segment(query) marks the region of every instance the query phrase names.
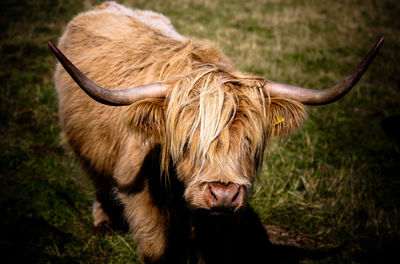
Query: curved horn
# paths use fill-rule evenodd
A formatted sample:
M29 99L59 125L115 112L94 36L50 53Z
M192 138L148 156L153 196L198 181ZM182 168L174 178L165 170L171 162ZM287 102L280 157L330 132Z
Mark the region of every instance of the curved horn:
M159 83L154 83L121 90L109 90L101 87L89 79L67 59L61 51L49 40L48 45L64 68L78 85L93 99L103 104L114 106L129 105L139 100L151 97L165 97L167 92L167 87Z
M358 81L362 76L378 52L384 41L383 36L375 45L367 55L361 62L344 80L329 88L322 90L314 90L276 82L270 81L267 82L264 87L264 93L266 96L281 97L292 99L307 105L320 105L332 103L344 96Z

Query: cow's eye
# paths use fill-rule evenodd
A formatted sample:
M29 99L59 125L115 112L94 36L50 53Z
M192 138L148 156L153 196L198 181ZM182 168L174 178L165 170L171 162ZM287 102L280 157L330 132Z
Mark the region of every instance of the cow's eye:
M187 139L186 141L183 148L183 152L185 153L189 151L189 142Z
M246 136L245 138L246 142L250 145L252 145L252 141L253 142L251 138Z

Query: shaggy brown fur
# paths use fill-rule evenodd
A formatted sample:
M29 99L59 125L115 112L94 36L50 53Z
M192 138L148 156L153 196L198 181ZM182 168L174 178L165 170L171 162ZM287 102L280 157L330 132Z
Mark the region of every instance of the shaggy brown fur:
M300 127L305 118L305 110L300 103L282 98L264 98L262 88L267 80L261 77L235 71L222 53L210 45L186 39L176 32L166 17L149 11L133 11L113 2L107 2L91 11L79 15L71 21L59 42L59 47L72 62L93 81L108 89L122 89L154 82L163 82L170 88L167 98L142 100L126 107L105 106L94 101L79 88L61 67L57 65L55 80L59 98L59 114L63 131L63 138L72 148L95 183L96 198L93 214L95 224L108 219L107 215L115 206L115 201L123 205L124 217L137 243L140 254L146 262L157 262L186 261L189 253L175 252L170 240L179 238L183 241L193 239L193 220L184 207L209 209L204 199L205 183L210 182L233 183L244 187L247 195L254 176L262 162L264 147L269 139L291 133ZM191 249L191 262L195 256L202 258L199 249ZM173 236L176 223L182 224L178 235Z

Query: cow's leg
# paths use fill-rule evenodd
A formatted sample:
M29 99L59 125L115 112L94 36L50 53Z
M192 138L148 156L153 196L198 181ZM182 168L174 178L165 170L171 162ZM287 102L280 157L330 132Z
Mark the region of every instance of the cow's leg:
M159 154L160 150L152 145L139 139L131 138L120 157L119 161L114 172L114 177L118 186L118 196L124 207L124 215L134 239L137 244L139 253L142 260L146 263L180 263L175 261L166 260L167 242L168 240L167 233L169 221L167 211L169 210L165 204L157 204L157 202L166 200L165 196L159 197L162 184L160 174Z
M120 194L121 201L125 206L125 217L129 224L130 229L137 244L139 253L142 259L146 263L156 263L162 261L167 247L166 226L168 221L165 213L152 203L152 201L147 186L140 192L135 194Z
M105 211L104 210L101 203L96 199L95 198L92 207L92 212L93 224L95 228L100 227L106 225L111 225L111 221L109 217Z

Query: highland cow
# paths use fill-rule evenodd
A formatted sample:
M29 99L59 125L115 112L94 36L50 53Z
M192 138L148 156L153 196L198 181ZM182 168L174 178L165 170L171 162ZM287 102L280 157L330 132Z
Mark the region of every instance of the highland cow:
M60 62L56 68L55 81L59 99L59 116L62 128L62 138L71 148L93 181L95 192L93 207L93 220L95 227L105 224L127 226L138 246L139 254L145 263L233 263L263 258L259 253L267 247L267 237L257 217L246 202L254 178L261 166L265 145L270 139L287 135L300 128L306 117L304 104L326 104L337 100L350 90L368 67L382 43L382 39L359 65L343 82L324 90L312 90L274 82L252 74L235 71L229 61L220 51L209 44L188 39L178 34L167 18L151 11L132 10L112 2L107 2L91 10L76 16L68 25L58 44L59 49L49 43Z

